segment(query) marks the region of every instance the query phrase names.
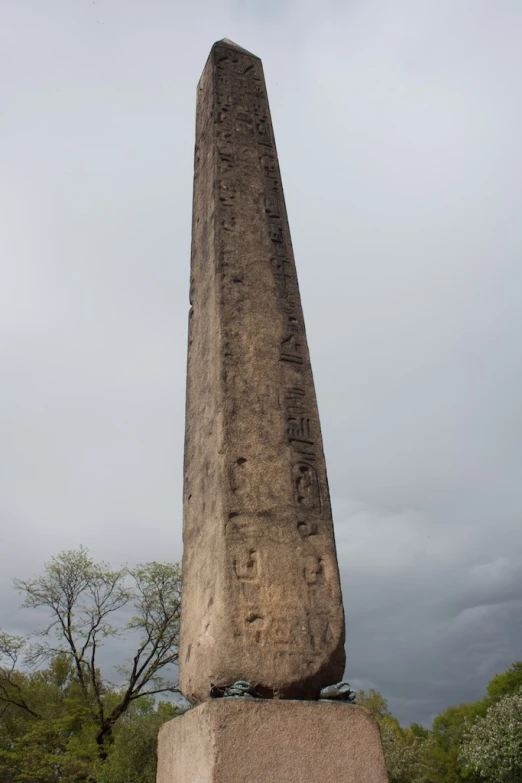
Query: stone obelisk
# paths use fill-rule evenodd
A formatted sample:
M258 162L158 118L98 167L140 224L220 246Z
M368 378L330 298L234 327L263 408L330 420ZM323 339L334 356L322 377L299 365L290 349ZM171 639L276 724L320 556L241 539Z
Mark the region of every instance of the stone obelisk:
M161 729L158 754L158 783L258 781L345 780L360 783L384 783L386 776L376 726L367 712L350 704L316 703L322 687L340 681L344 670L344 619L321 431L282 185L261 60L225 38L213 46L198 86L197 103L184 481L184 547L179 686L196 708ZM209 699L210 689L224 689L239 680L250 682L261 699ZM374 764L367 768L355 759L373 756ZM324 752L335 757L325 764Z
M250 680L268 695L317 698L320 688L341 678L344 670L344 622L329 495L318 413L285 204L261 60L225 39L213 47L198 87L196 135L185 456L183 590L179 681L183 692L193 702L208 698L210 684L228 685L238 679Z

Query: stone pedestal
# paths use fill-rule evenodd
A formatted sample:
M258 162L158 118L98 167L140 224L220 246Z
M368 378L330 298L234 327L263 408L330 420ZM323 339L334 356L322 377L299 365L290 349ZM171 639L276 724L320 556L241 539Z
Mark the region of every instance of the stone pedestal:
M163 726L159 734L157 783L388 783L378 725L368 711L361 707L342 703L275 700L222 699L202 704Z

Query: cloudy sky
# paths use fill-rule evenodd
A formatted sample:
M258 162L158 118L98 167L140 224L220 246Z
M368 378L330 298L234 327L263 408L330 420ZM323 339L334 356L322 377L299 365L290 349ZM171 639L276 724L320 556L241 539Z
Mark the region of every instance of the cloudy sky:
M379 688L401 721L428 721L444 706L479 697L491 676L522 656L522 301L522 109L520 100L522 20L521 0L193 0L0 0L1 107L0 112L0 510L2 527L0 628L22 632L28 624L9 585L13 576L30 577L57 551L87 545L94 556L116 563L181 558L182 471L195 88L212 42L226 36L262 57L274 121L323 428L347 618L347 677L353 686Z

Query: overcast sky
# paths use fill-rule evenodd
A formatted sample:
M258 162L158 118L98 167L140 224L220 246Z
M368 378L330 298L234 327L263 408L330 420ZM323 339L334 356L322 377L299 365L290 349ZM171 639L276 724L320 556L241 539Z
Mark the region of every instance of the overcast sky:
M428 721L444 706L480 697L489 678L522 656L522 218L521 0L193 0L0 0L1 107L0 112L0 507L2 530L0 628L22 632L28 624L9 585L13 576L30 577L58 551L86 544L94 556L115 563L181 558L182 465L195 102L196 85L213 41L226 36L262 57L273 116L323 428L347 621L347 678L354 686L379 688L401 721Z

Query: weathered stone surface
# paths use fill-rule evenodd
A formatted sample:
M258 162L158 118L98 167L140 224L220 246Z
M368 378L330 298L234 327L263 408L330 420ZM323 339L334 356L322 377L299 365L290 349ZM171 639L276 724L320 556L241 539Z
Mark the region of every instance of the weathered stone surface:
M196 136L185 455L183 587L180 659L180 682L183 693L194 703L208 698L210 684L225 686L240 678L252 681L267 692L287 697L316 698L321 687L342 678L344 667L344 620L320 425L281 181L261 62L257 57L225 40L213 46L198 87Z
M276 700L263 702L233 699L227 699L201 705L164 725L159 734L157 783L302 783L307 780L316 783L388 783L378 726L371 714L361 707L327 703Z

